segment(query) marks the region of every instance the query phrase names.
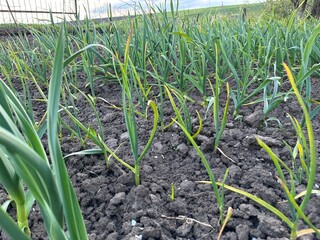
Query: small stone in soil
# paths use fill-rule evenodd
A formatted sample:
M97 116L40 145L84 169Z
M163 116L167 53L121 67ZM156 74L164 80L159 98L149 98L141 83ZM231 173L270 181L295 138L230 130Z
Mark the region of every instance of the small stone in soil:
M192 222L191 224L189 223L183 223L183 225L181 225L181 226L177 228L176 233L178 236L182 237L186 237L190 232L193 226Z
M150 188L152 193L159 193L163 191L163 188L157 184L155 183L151 183Z
M157 195L151 194L149 196L151 200L151 203L155 205L159 205L161 203L161 199L156 196Z
M249 239L250 229L248 225L245 225L241 224L237 226L236 229L235 229L238 236L238 240L245 240Z
M229 169L229 178L232 183L238 183L240 180L242 175L242 171L241 168L236 165L231 165L231 167Z
M205 142L209 140L209 137L208 137L204 135L199 134L196 139L200 142L203 143L201 142Z
M178 140L180 139L180 138L178 134L174 133L171 135L170 142L173 147L174 147L178 145L177 143L182 142Z
M106 239L107 240L113 240L118 238L118 233L116 232L109 234Z
M127 132L125 132L121 134L120 137L120 141L125 141L129 140L129 133Z
M97 178L86 179L82 182L82 186L84 190L90 193L94 194L98 191L101 186L101 180L98 176Z
M257 142L256 138L259 138L261 140L270 147L274 146L277 147L281 147L283 145L281 141L278 140L271 137L267 137L258 135L257 134L253 134L248 136L244 139L244 145L247 146L251 145L253 144L258 146L258 142Z
M112 113L108 113L102 118L102 122L106 123L107 122L111 122L115 120L117 116L115 115L117 114Z
M249 215L254 216L258 216L260 213L258 209L256 208L251 204L240 204L239 209L244 212L248 214Z
M213 150L214 146L214 138L212 137L210 138L208 138L208 140L202 142L201 144L201 148L204 152L211 151Z
M110 205L116 205L121 203L125 200L125 196L126 196L125 192L119 192L121 193L117 193L110 201Z
M142 169L141 169L144 173L148 174L152 173L153 169L152 167L148 165L146 165L142 166Z
M134 191L137 197L143 197L147 196L149 192L147 188L145 186L141 185L137 186L134 190Z
M118 140L115 138L111 138L107 140L106 143L107 146L112 149L118 147Z
M227 232L223 235L225 235L226 239L233 240L238 240L237 234L234 232Z
M188 180L184 180L180 185L179 191L188 193L192 192L195 188L196 184L193 182Z
M161 150L163 147L162 143L161 142L157 142L153 144L153 149L152 147L153 151L157 152L161 152Z
M258 215L259 223L258 229L263 233L268 235L271 237L283 237L286 235L288 235L287 229L284 227L283 226L281 221L273 217L267 216L263 214L259 214L261 215Z
M170 210L171 210L177 214L178 215L186 215L187 213L187 207L186 203L180 200L181 199L176 199L175 201L171 202L169 206L170 206Z
M160 229L152 228L153 227L149 227L145 228L142 234L142 239L147 239L152 238L159 239L161 237L161 233Z
M260 109L256 111L249 115L245 117L244 118L244 122L251 126L252 127L258 127L261 120L263 116L263 111Z
M187 154L188 150L188 146L184 143L182 143L177 146L177 150L183 154L183 155Z
M243 137L244 133L239 129L226 129L223 134L221 140L225 140L223 141L228 142L234 140L241 140Z
M313 235L309 234L310 235L304 235L298 238L298 240L314 240L314 239Z

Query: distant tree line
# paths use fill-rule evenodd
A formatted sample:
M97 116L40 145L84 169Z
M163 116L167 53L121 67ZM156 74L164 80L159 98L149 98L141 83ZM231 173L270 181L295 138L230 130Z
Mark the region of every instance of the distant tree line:
M320 16L320 0L313 0L313 4L312 1L304 0L291 0L291 1L293 4L295 9L301 7L300 11L302 12L300 13L304 13L309 3L310 3L311 8L310 15L314 17L319 18Z
M297 9L298 9L299 14L302 16L306 16L306 15L314 17L320 19L320 0L266 0L267 6L267 8L271 8L280 16L284 17L289 15L292 10Z

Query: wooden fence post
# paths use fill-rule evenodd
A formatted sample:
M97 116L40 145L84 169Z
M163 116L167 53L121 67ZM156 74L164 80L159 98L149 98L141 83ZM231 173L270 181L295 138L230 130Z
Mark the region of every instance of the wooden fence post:
M247 10L248 9L244 8L242 10L242 21L245 22L246 22Z

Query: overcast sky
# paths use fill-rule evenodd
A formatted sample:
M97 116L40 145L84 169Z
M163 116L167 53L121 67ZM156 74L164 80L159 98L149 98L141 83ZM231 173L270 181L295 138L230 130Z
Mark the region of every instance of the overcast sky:
M179 3L180 8L195 8L213 6L229 5L236 4L251 3L260 2L263 0L195 0L180 0ZM152 3L158 5L163 5L165 1L165 0L111 0L107 1L95 0L90 0L89 2L90 8L93 6L104 6L110 4L114 7L117 8L122 7L120 8L125 8L130 5L134 5L134 3L140 3L144 4L145 2L150 3ZM79 5L87 5L87 0L78 0ZM167 0L167 5L169 5L170 1L171 0Z
M137 5L141 3L144 7L146 2L164 7L165 0L78 0L78 7L83 17L86 10L90 9L90 14L92 18L97 17L107 17L109 3L111 7L114 16L126 14L130 10L132 10L132 6ZM61 11L65 7L66 11L74 11L74 0L65 0L65 5L63 4L64 0L10 0L9 2L11 9L20 10L24 10ZM187 9L227 5L249 3L261 2L264 0L179 0L179 9ZM15 17L17 21L30 23L33 22L41 21L49 18L48 14L39 14L31 16L24 13L15 13ZM10 14L4 13L0 13L0 22L12 22ZM7 7L6 0L0 0L0 9L8 9ZM169 9L170 0L167 0L167 9ZM62 18L62 15L57 17Z
M89 6L91 14L96 16L106 14L108 10L108 4L111 4L112 9L114 15L126 14L129 9L136 4L140 3L144 7L146 2L148 3L155 4L158 6L164 6L165 0L111 0L107 1L95 0L89 0ZM264 0L195 0L179 0L179 9L185 9L200 8L214 6L230 5L235 4L252 3L261 2ZM78 3L83 6L87 7L87 0L78 0ZM167 0L167 8L169 8L170 0Z

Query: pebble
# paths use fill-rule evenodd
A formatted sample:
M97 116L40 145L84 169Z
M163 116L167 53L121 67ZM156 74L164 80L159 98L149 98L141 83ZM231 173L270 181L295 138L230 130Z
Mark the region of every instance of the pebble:
M204 152L211 151L213 150L214 146L214 138L212 137L210 138L209 138L205 141L201 143L201 148Z
M244 212L250 215L254 216L258 216L260 213L258 209L251 204L240 204L239 209Z
M153 168L152 167L148 165L144 165L142 168L142 171L145 173L149 174L153 172Z
M98 176L97 178L87 179L85 179L82 183L82 188L86 191L90 193L95 194L100 188L102 183L100 178Z
M267 234L271 237L276 237L283 236L287 234L287 229L283 226L281 221L273 217L267 216L263 214L259 214L258 217L259 221L259 225L258 228L262 233Z
M178 145L177 148L178 151L185 155L186 153L187 155L188 150L188 146L184 143L182 143Z
M157 205L159 205L161 203L161 199L156 196L157 195L151 194L149 196L151 200L152 204Z
M184 192L188 192L193 191L196 185L194 182L188 180L184 180L180 185L180 191Z
M176 233L178 236L182 237L186 237L190 232L193 225L191 222L191 224L189 223L184 223L184 224L177 228Z
M118 140L115 138L111 138L107 140L106 143L107 146L112 149L118 147Z
M150 186L151 192L153 193L157 193L158 191L160 194L163 189L162 187L155 183L151 183Z
M134 190L134 191L137 197L144 197L148 195L149 193L148 189L144 186L142 185L137 186Z
M242 139L244 134L243 133L240 129L227 129L223 132L222 139L225 141L240 140Z
M197 140L200 142L205 142L209 140L209 138L207 136L199 134L197 137Z
M160 239L161 235L161 231L158 229L150 227L146 227L148 228L145 228L142 234L142 239L147 239L151 238Z
M163 147L162 143L160 142L155 142L153 145L152 149L157 152L160 152Z
M111 122L115 120L117 116L116 114L112 113L108 113L102 118L102 122L106 123L107 122Z
M226 123L226 127L230 128L234 128L234 124L232 123Z
M107 240L111 240L119 238L118 237L118 233L116 232L112 232L114 233L109 234L106 239Z
M281 141L278 140L271 137L262 136L255 134L254 134L247 136L244 140L244 145L248 145L246 146L253 144L258 145L256 138L258 138L270 147L274 146L275 147L281 147L283 145Z
M125 141L129 140L129 133L127 132L125 132L121 134L120 137L120 141Z
M250 229L248 225L245 225L241 224L235 227L237 228L235 230L237 234L238 238L238 240L245 240L249 239Z
M115 205L119 204L125 200L125 198L126 194L123 192L119 192L121 193L117 193L110 201L110 205Z
M245 117L244 118L244 122L246 123L252 127L258 127L260 122L263 117L263 111L260 109L256 111L249 115Z
M308 235L304 235L298 238L298 240L313 240L314 239L313 235L309 234Z

